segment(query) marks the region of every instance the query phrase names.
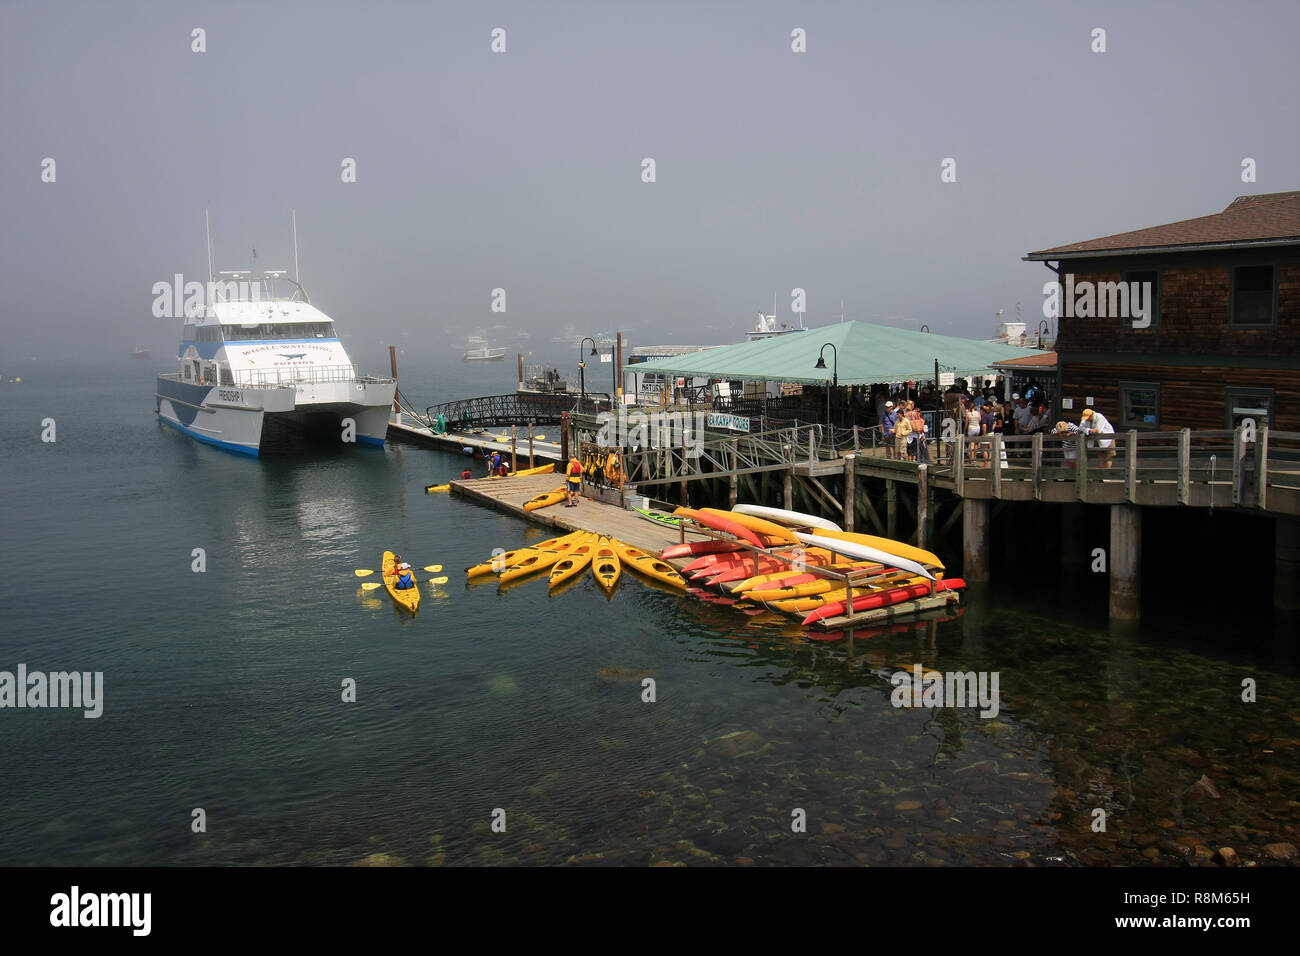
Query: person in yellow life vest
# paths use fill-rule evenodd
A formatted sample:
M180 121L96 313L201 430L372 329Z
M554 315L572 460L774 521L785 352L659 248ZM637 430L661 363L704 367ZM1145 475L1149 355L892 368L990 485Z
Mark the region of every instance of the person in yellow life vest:
M570 460L566 469L566 486L568 497L565 507L577 507L583 472L583 467L577 458L573 456Z

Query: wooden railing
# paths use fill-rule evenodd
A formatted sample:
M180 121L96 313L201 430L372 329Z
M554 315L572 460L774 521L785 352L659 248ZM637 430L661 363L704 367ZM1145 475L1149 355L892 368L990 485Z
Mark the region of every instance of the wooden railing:
M1097 503L1129 503L1242 508L1300 515L1300 433L1255 429L1253 439L1246 428L1231 430L1123 432L1105 436L986 436L958 441L950 463L929 469L932 478L949 481L961 497L1026 500L1076 500ZM1109 450L1101 447L1103 439L1112 442Z

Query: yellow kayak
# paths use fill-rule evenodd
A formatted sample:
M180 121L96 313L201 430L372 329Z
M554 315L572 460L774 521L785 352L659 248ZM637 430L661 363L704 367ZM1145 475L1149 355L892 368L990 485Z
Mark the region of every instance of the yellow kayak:
M733 521L759 534L769 535L777 539L797 544L797 540L792 534L788 527L751 515L713 508L701 508L702 512L714 514Z
M531 511L557 504L565 499L566 493L563 487L535 496L524 504L524 511Z
M545 549L532 549L518 556L510 566L499 575L499 583L503 585L541 570L551 567L563 559L573 554L579 547L589 543L590 533L579 531L556 542Z
M420 598L418 583L414 587L402 589L396 587L398 578L395 572L395 554L390 551L384 551L382 559L381 572L386 589L395 602L399 606L413 613L418 610ZM414 569L410 577L415 580Z
M601 535L592 559L592 566L593 574L597 581L607 593L612 592L618 581L621 574L621 566L619 557L609 538Z
M678 590L684 590L687 586L685 579L669 564L649 553L614 539L611 543L622 562L635 571Z
M545 540L523 548L505 552L486 562L481 563L466 569L467 576L471 578L485 575L491 573L499 573L507 569L521 556L527 557L530 552L546 550L567 539L575 537L579 532L574 532L569 534Z
M768 608L794 614L805 614L830 604L845 600L844 588L837 588L821 594L775 601L764 603ZM879 578L879 587L857 587L852 590L854 598L905 585L925 582L926 578L916 575L909 575L904 572L898 572L896 576L890 575Z
M489 476L489 480L499 480L503 477L507 478L554 473L555 463L545 465L536 467L512 472L505 476Z
M567 580L582 573L591 562L597 545L589 539L570 550L568 554L563 557L553 565L549 578L549 588L555 588Z

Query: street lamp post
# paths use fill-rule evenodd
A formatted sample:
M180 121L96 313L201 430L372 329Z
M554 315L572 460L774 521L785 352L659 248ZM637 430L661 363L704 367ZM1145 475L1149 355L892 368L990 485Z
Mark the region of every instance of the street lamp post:
M594 338L588 337L584 337L579 344L579 360L581 396L584 407L586 398L585 387L585 363L582 350L584 344L589 341L592 343L591 357L597 355Z
M831 389L838 387L837 358L837 349L833 343L824 343L819 352L819 357L814 369L826 369L824 358L824 350L828 347L832 348L833 356L833 376L831 385L827 392L827 425L830 426L831 422Z

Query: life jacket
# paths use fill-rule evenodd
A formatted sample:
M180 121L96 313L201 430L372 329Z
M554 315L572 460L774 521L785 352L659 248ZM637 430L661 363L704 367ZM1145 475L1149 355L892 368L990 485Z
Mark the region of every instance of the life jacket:
M398 571L398 575L396 587L400 589L410 589L415 585L409 569Z
M570 480L580 478L583 472L583 466L576 460L571 460L565 472Z

